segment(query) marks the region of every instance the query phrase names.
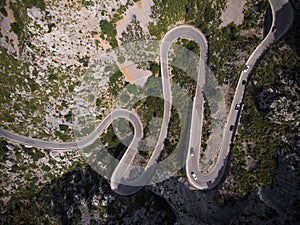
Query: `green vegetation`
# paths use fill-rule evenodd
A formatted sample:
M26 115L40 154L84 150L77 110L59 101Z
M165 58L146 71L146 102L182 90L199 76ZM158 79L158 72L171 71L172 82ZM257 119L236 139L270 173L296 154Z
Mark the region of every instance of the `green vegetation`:
M244 52L249 55L251 54L261 41L261 37L255 34L247 36L241 35L241 31L244 31L252 29L262 28L266 9L269 6L268 1L261 0L257 1L251 0L252 1L247 1L244 13L245 16L242 24L238 26L232 23L231 23L224 27L218 30L219 23L215 23L212 33L208 36L207 36L210 48L208 57L209 67L212 71L218 80L219 84L225 83L230 85L233 89L236 85L240 74L243 68L243 64L239 65L235 63L240 62L240 52ZM253 6L254 4L261 7L254 7ZM256 12L256 8L259 10Z
M280 87L284 86L278 77L282 73L274 68L281 64L283 68L293 68L293 72L300 69L295 67L300 58L290 50L271 50L271 56L264 57L264 61L260 62L254 75L257 85L248 84L244 103L245 107L242 115L240 131L236 139L236 143L233 149L232 160L232 165L230 172L234 180L234 184L229 184L227 191L236 195L242 196L262 185L271 185L276 167L276 148L280 145L281 141L280 136L284 135L284 130L291 129L294 123L282 121L280 125L273 122L267 118L271 111L259 109L258 104L258 93L269 87ZM261 41L261 38L255 34L247 35L241 35L241 31L247 30L258 27L262 28L265 11L269 5L267 1L247 1L244 12L245 16L243 24L238 26L232 23L222 28L218 28L221 22L219 18L221 10L224 8L226 1L218 1L213 6L212 2L204 1L186 1L176 0L171 2L167 0L163 1L155 0L152 9L152 18L158 18L157 24L151 23L149 27L151 35L156 36L159 40L172 27L178 24L190 24L195 26L205 33L209 43L210 48L208 53L209 65L221 86L224 83L234 88L238 80L244 64L237 64L240 60L240 51L248 55L252 52ZM183 71L184 67L180 68L172 68L173 81L181 86L183 89L187 90L191 97L194 93L193 82ZM172 65L181 65L180 62L184 62L185 52L180 52L180 54L176 53ZM204 126L203 130L204 140L209 134L211 123L207 119L208 126ZM291 96L291 102L297 102L296 94L289 93L285 90L282 94L286 96ZM287 111L292 112L296 109L296 105L291 105ZM181 39L180 45L187 47L187 42ZM281 42L276 48L283 47ZM208 117L209 112L205 111L206 117ZM290 74L287 80L292 79ZM277 60L273 59L275 55ZM254 2L256 6L253 7Z
M166 32L172 27L178 24L190 24L200 29L206 36L208 40L210 48L208 53L209 65L220 84L226 81L230 81L230 86L235 87L239 74L242 69L242 66L232 66L233 62L239 61L239 51L247 50L246 51L249 55L260 42L260 38L254 35L254 36L245 37L240 35L240 32L244 29L257 28L257 26L262 27L265 9L268 5L268 1L249 1L245 4L247 5L245 12L246 16L243 25L237 26L232 23L227 26L220 29L219 26L221 22L219 17L226 4L226 0L215 1L214 4L210 1L204 1L198 0L194 1L178 0L173 1L169 0L163 1L155 0L152 9L152 17L158 19L157 24L150 23L149 28L151 35L161 39ZM253 7L254 2L255 4L262 7ZM260 9L257 11L254 9L256 8Z
M90 0L82 0L82 5L86 7L91 6L95 5L94 4L94 2Z
M84 67L88 67L89 63L89 57L85 56L84 58L79 59L79 62L83 64Z
M0 142L0 160L1 162L5 162L8 158L7 152L8 153L9 151L7 147L6 148L7 143L6 141L1 139Z
M152 73L152 76L158 76L160 72L160 66L159 64L154 62L150 62L149 65L148 71L149 69Z
M6 121L11 123L15 121L15 113L19 113L19 121L10 125L10 130L18 132L22 130L25 135L23 120L29 119L32 121L32 125L36 123L40 125L42 121L41 117L37 116L32 117L32 115L45 115L43 104L39 102L49 102L49 97L34 79L38 76L38 72L35 68L31 73L29 69L31 62L21 61L17 60L13 55L7 53L6 49L0 47L1 67L4 68L0 74L1 84L1 90L2 90L0 98L1 102L6 106L1 108L0 119L4 125ZM20 53L25 45L35 48L30 43L30 35L27 30L27 24L30 20L27 16L27 9L34 6L43 10L45 9L45 5L43 1L23 0L25 1L20 1L10 2L10 7L13 11L16 22L11 24L11 30L18 35L20 46ZM60 84L73 86L69 80L67 85L65 82L66 81L65 77L68 77L67 73L62 75L61 67L53 69L50 65L49 70L49 81L55 80L59 83L52 83L50 82L48 87L52 92L52 97L58 97ZM15 94L17 89L23 93L21 94ZM43 130L40 130L39 135L44 134ZM50 24L50 30L53 24ZM6 75L10 73L10 77Z
M196 56L200 56L200 48L198 44L194 41L193 41L186 39L181 39L177 41L178 44L183 47L186 48L195 54Z
M102 32L101 33L101 37L109 42L112 47L113 48L118 47L117 41L116 39L116 35L117 33L115 25L111 23L106 20L101 20L100 23L100 27Z
M100 98L97 98L96 101L96 106L99 107L101 106L101 102Z
M118 139L114 131L113 126L109 126L106 133L103 133L100 138L100 139L103 144L107 144L107 147L106 147L108 151L112 156L116 158L120 157L123 152L124 154L124 150L126 150L126 146L123 145Z
M72 114L73 116L72 111L69 111L68 114L67 114L63 117L65 118L67 122L72 122Z
M68 125L63 124L59 124L59 129L62 131L67 131L69 127L68 126Z
M195 93L197 81L199 59L200 57L200 49L196 42L185 39L180 39L172 45L171 49L172 49L169 53L170 62L169 62L172 69L172 73L174 76L174 81L183 87L187 88L188 93L193 97ZM172 51L174 48L174 54Z
M138 113L141 117L144 125L147 126L149 123L153 118L154 117L158 117L162 118L163 116L163 110L162 110L164 106L163 99L162 99L158 97L149 96L138 103L139 106L134 106L134 108L136 108Z
M20 149L17 145L8 144L5 140L0 140L0 145L1 159L0 168L2 176L0 180L2 185L2 187L7 187L10 183L14 183L14 185L9 192L4 188L0 190L1 196L9 196L18 199L24 196L31 197L38 192L37 187L42 188L44 185L41 184L39 180L49 181L53 174L49 173L50 167L44 164L45 159L49 163L55 166L55 162L49 158L49 153L45 150L39 150L35 148L28 148L22 145L21 145ZM7 145L8 145L14 149L8 151ZM42 172L44 177L40 177ZM68 166L63 169L67 169L70 167ZM3 210L3 206L1 206L1 210ZM43 158L43 161L38 161ZM14 173L14 176L11 174Z
M212 71L218 80L219 84L225 83L229 83L231 87L235 87L239 77L240 73L244 66L232 66L233 63L239 60L240 56L239 57L238 51L245 51L250 54L260 42L261 40L256 36L249 37L247 38L240 35L241 28L236 26L232 22L230 24L215 32L214 36L209 39L210 45L211 46L209 53L209 66ZM223 44L226 43L226 45Z
M150 121L155 117L163 118L163 111L164 103L162 98L150 96L144 99L143 99L135 104L133 107L136 110L142 121L144 129L144 137L147 138L150 134L150 128L149 130ZM153 149L148 150L150 151L144 150L146 151L141 151L140 153L145 159L149 159L151 152L152 154Z
M48 33L52 32L52 29L57 26L53 23L50 24L48 24Z
M7 205L5 216L2 216L0 220L2 224L42 224L40 223L49 224L59 224L63 219L59 217L55 211L58 207L60 207L68 202L64 201L62 205L58 203L63 197L60 198L57 194L59 190L62 191L66 191L67 187L69 187L68 179L64 182L68 183L64 190L61 180L68 176L72 177L72 172L74 175L74 171L62 176L64 177L59 179L53 177L53 181L49 182L45 184L34 184L37 182L36 177L32 176L33 177L28 176L29 179L24 187L19 187L20 191L16 194L12 195ZM48 209L54 202L56 209ZM49 167L45 165L43 167L45 172ZM75 224L79 224L79 221L76 221ZM70 220L74 222L74 219Z
M284 140L288 133L293 133L299 119L299 115L295 112L295 107L299 104L300 100L299 96L294 96L295 91L299 89L296 75L299 70L299 63L300 58L297 54L297 49L291 48L287 45L296 46L300 36L294 34L297 33L297 26L295 26L285 40L280 42L271 47L255 68L248 83L244 101L244 108L241 119L241 124L239 127L239 133L236 137L235 145L232 150L231 165L229 171L229 176L234 178L234 182L227 187L227 191L233 195L241 196L245 196L251 191L257 191L258 187L263 186L271 186L276 171L277 163L277 149L280 148L284 151L289 144ZM261 101L259 97L267 88L272 88L276 94L268 104L270 105L272 101L284 96L290 100L291 104L282 104L281 107L285 107L294 113L294 119L288 121L276 114L276 111L272 111L269 107L265 108L260 107ZM289 86L283 81L289 80ZM249 157L253 163L249 165ZM274 115L277 121L275 122L272 115Z
M116 12L114 9L111 11L115 11L115 12L111 18L111 22L112 24L116 24L116 22L122 19L126 10L130 7L129 6L133 5L134 1L135 2L139 0L136 0L132 1L127 1L125 5L121 4L120 3L120 7L119 7Z
M274 124L266 119L261 112L257 111L254 103L252 97L247 96L245 100L245 107L243 113L241 123L244 125L239 127L239 133L236 137L235 145L232 150L232 155L231 159L230 174L234 177L235 181L230 186L229 192L238 196L243 196L247 194L251 191L257 190L258 187L264 185L269 186L272 184L272 180L274 176L277 163L277 158L276 149L279 145L280 139L273 134L276 132L282 132ZM246 166L246 158L250 159L254 162L253 169L250 165Z
M70 141L70 136L66 134L61 132L62 131L56 130L55 132L55 136L60 138L62 141L67 142L65 141Z
M269 5L268 1L257 1L251 0L253 1L247 1L246 6L246 8L243 13L244 13L244 23L240 26L244 29L248 29L259 26L261 28L263 28L263 24L262 23L258 24L259 23L255 22L259 20L261 15L265 15L265 11L266 12ZM254 7L252 6L255 5Z
M165 200L152 192L143 190L136 194L128 197L123 197L116 194L111 190L108 181L98 174L87 165L83 164L80 168L75 169L62 175L43 185L38 185L28 184L22 195L12 195L8 202L7 207L1 206L1 209L5 210L0 219L0 224L79 224L82 222L81 217L81 206L80 202L86 202L87 206L87 213L91 215L97 215L97 220L103 223L123 224L129 218L134 218L137 211L141 211L145 215L139 215L139 218L154 222L152 224L160 224L162 220L166 224L175 224L176 218L171 208ZM96 206L93 199L99 199L100 204ZM158 216L154 217L147 212L155 212ZM101 202L108 202L107 206L101 205ZM97 224L92 219L90 224Z
M50 73L48 77L49 82L50 81L53 81L57 79L57 74L51 73Z
M165 159L170 156L172 152L174 152L175 149L179 142L181 130L182 128L181 123L180 116L177 111L174 107L172 107L171 114L170 122L169 122L167 138L165 139L164 146L165 144L163 152L161 154L161 161ZM184 152L183 149L179 149L183 152Z
M115 97L117 96L121 89L121 88L125 86L124 76L120 70L114 73L114 74L110 76L109 81L109 93L110 93Z
M32 63L25 61L17 60L14 56L10 54L2 47L0 47L0 56L1 60L0 64L3 69L0 73L1 84L0 85L1 90L0 101L6 106L1 108L0 119L1 123L3 124L3 128L7 128L4 124L9 123L9 130L26 135L27 129L24 125L23 121L31 121L32 127L38 127L43 123L43 119L45 114L44 103L49 102L49 95L45 92L45 88L51 90L51 96L55 99L62 95L62 87L67 90L76 83L70 79L68 73L60 67L56 68L48 67L48 80L57 82L48 82L47 87L41 86L37 83L35 78L38 76L38 72L35 68L30 75L29 67ZM61 105L56 109L61 110L68 107L67 101L62 101ZM37 133L37 138L45 137L46 133L41 129ZM65 116L65 117L69 123L71 120L71 114ZM19 113L18 120L16 121L15 113ZM63 96L67 96L68 92L64 91ZM10 77L6 75L10 73ZM66 133L65 133L65 135L71 135ZM47 82L47 77L45 81Z
M24 146L22 146L23 150L29 155L33 158L34 162L38 161L41 158L45 157L45 154L39 150L35 148L27 148Z
M234 181L227 186L228 191L238 196L242 196L262 185L271 185L276 167L276 149L282 142L281 137L296 124L292 121L280 121L276 123L268 119L271 112L267 109L259 109L258 94L262 92L264 88L275 87L281 89L281 95L288 96L295 103L299 99L295 93L299 93L298 89L293 93L284 89L285 85L277 77L282 76L288 80L293 80L293 73L299 70L299 58L294 49L288 48L282 41L272 48L259 64L252 77L257 83L256 85L249 83L244 101L245 105L239 129L240 133L236 138L236 143L232 150L232 164L229 172ZM251 53L261 40L256 36L243 37L240 31L263 25L258 22L267 6L267 1L258 1L258 11L249 6L245 11L245 22L238 27L232 23L218 30L220 9L224 7L225 0L219 1L214 6L210 1L166 0L162 1L154 0L152 18L158 18L157 24L150 23L149 27L151 35L161 38L173 26L179 23L186 23L194 25L203 31L206 35L210 44L209 59L209 66L217 77L220 84L225 82L234 88L243 65L233 64L240 59L239 52L243 51L247 54ZM0 120L4 122L14 122L15 118L13 113L25 111L23 114L25 119L36 113L43 116L44 112L37 99L24 101L24 97L19 94L14 97L15 103L11 105L11 93L15 93L15 88L22 87L28 94L38 93L39 99L43 102L49 102L48 96L39 91L39 86L33 79L29 79L29 63L18 61L1 48L1 66L6 69L0 73L1 85L1 92L0 101L8 106L1 109ZM28 7L36 6L44 11L45 5L43 1L23 0L11 4L16 20L11 26L12 31L17 34L22 45L30 40L26 26L28 20L26 11ZM146 136L149 131L148 126L153 117L162 117L163 101L157 97L149 97L137 103L135 107L142 118ZM194 75L195 62L189 61L180 68L172 67L173 81L186 91L191 97L195 95L196 82L183 71L184 67L189 69L194 68L188 74ZM172 107L172 115L169 127L163 158L172 152L178 142L180 118L176 110ZM109 41L112 47L117 47L115 24L127 6L122 6L110 21L104 20L100 21L101 37ZM109 128L108 132L102 137L105 142L109 143L109 148L114 157L124 150L114 134L113 129ZM118 71L110 77L109 92L114 96L118 95L125 82L122 73ZM58 95L60 86L67 75L63 75L62 71L50 70L48 80L58 82L56 83L49 82L54 94ZM61 124L55 134L65 141L69 139L69 129L67 125ZM199 55L199 49L195 43L185 40L181 40L180 45ZM175 54L174 63L185 62L185 52ZM154 75L158 75L160 69L158 63L150 63L150 69ZM208 137L211 124L207 118L207 125L203 129L204 141ZM25 150L36 161L43 156L33 150ZM247 166L246 158L250 158L255 163L251 169ZM8 153L4 142L0 142L1 152ZM16 131L20 130L20 124L14 124L10 128ZM121 95L120 99L124 102L129 100L129 95ZM16 172L24 168L13 165L12 171ZM38 124L42 122L40 118L33 118L33 123ZM133 92L137 92L137 88L132 85L127 88ZM70 122L72 117L72 112L64 117ZM84 65L88 66L88 59L80 59ZM295 111L296 106L291 105L288 110L292 112ZM0 11L4 14L3 2L0 2ZM48 32L52 32L53 24L48 24ZM101 104L101 100L97 97L96 102L98 108ZM206 108L205 117L209 118L209 112ZM94 96L89 96L90 101L94 101ZM298 42L299 40L290 39L290 42ZM67 84L72 92L72 84ZM145 159L150 156L148 154L144 154ZM46 172L51 169L44 166ZM86 0L82 4L89 4ZM36 76L37 70L32 74ZM248 4L254 4L250 0ZM7 76L8 72L13 76ZM2 159L8 156L4 154ZM28 190L32 188L30 183ZM281 65L280 69L276 68Z
M42 168L43 171L48 172L52 169L48 166L46 165L43 165Z
M145 37L143 30L141 26L140 22L135 15L131 18L131 20L127 27L126 26L126 30L122 32L121 36L122 36L120 40L121 40L122 43L128 43L136 41L146 40L150 37Z
M188 74L182 70L178 68L173 66L172 69L172 73L174 76L172 77L172 81L175 83L188 93L188 94L192 99L195 95L195 94L197 86L197 81L190 76L186 75Z
M209 138L211 131L212 128L211 123L212 118L211 117L211 112L210 107L208 101L208 100L204 95L204 114L202 130L202 137L201 142L202 152L205 152L207 146L207 142Z
M6 2L5 1L1 1L0 4L0 13L4 14L2 15L6 17L8 16L8 14L5 8Z
M158 19L157 24L151 23L150 22L149 27L150 33L160 39L161 39L166 32L172 27L179 23L187 23L192 24L201 29L205 34L209 35L216 26L218 22L217 17L224 5L226 1L216 1L213 7L211 1L204 1L198 0L194 1L182 0L167 0L163 1L157 0L153 0L154 4L152 7L152 18ZM206 26L211 21L215 23L210 27Z
M42 0L22 0L22 2L26 8L30 8L34 6L42 10L43 12L45 9L45 2Z
M21 35L22 29L21 31L20 27L18 23L14 22L15 23L11 23L11 29L18 37Z
M12 105L11 94L16 92L14 91L21 87L28 92L32 92L36 91L37 87L37 83L30 79L28 67L29 65L28 63L19 61L15 59L12 55L8 54L4 48L0 47L1 66L6 69L0 73L1 85L0 83L1 91L0 100L3 104L7 103L8 107L2 107L0 115L0 121L4 121L11 122L15 121L14 113L19 111L26 105L23 111L29 115L33 115L36 110L42 112L43 109L41 105L37 104L37 100L28 101L24 101L24 97L20 94L14 96L15 101ZM49 98L45 95L41 95L39 99L47 102ZM13 130L17 129L18 124L14 123L10 128ZM31 118L39 122L41 121L37 118ZM12 74L8 77L7 74ZM27 79L28 82L24 81Z
M12 23L11 26L12 31L17 34L20 44L19 48L23 49L26 45L30 43L30 36L28 32L27 25L28 20L27 13L27 9L32 7L34 6L44 11L46 6L43 0L17 0L16 2L12 2L10 3L10 7L13 11L16 22Z
M116 39L117 30L116 32L116 22L122 19L126 10L131 5L138 0L133 0L135 1L127 1L125 5L121 4L120 5L116 12L114 8L112 11L114 12L113 16L110 17L110 21L105 20L101 20L100 22L100 26L102 31L101 33L101 37L109 42L113 49L114 48L119 47ZM106 13L103 11L100 13L103 15Z
M158 0L154 0L153 3L154 3L152 7L152 13L151 17L158 20L157 24L151 23L149 25L149 29L150 33L160 39L163 37L163 36L169 29L173 24L173 26L179 21L184 21L185 13L185 9L187 2L187 0L168 0L162 1Z

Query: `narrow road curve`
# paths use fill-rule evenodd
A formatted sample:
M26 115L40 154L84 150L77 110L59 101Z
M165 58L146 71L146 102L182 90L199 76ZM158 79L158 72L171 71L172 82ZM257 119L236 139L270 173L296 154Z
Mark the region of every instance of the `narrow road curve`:
M45 141L33 138L31 138L15 134L3 129L0 129L0 136L1 136L14 142L35 147L49 149L61 152L67 151L71 151L77 149L82 149L91 145L96 141L99 136L103 133L105 129L111 125L114 120L121 118L123 118L127 120L133 125L134 129L134 135L133 139L138 140L142 139L143 135L143 126L141 122L137 116L132 112L125 109L120 108L113 111L106 116L96 128L96 129L87 136L80 140L75 142L55 142Z
M230 147L233 143L234 138L238 123L242 108L241 106L239 110L235 109L236 105L242 103L245 90L245 85L242 81L248 81L249 75L257 61L270 45L276 41L286 33L293 23L294 16L294 12L292 7L288 0L269 0L272 12L272 25L268 34L265 38L250 56L246 63L249 67L248 72L243 71L240 76L236 89L233 101L232 102L230 111L228 116L221 148L213 168L206 174L202 173L199 167L199 163L201 150L201 139L200 135L194 135L195 131L191 130L189 149L190 154L187 155L186 164L186 172L189 182L198 189L210 189L215 187L220 181L224 174L230 149ZM200 115L201 111L193 110L193 117L195 112ZM277 28L277 32L271 32L274 26ZM191 148L194 148L195 153L192 157ZM229 129L232 125L234 126L234 130ZM201 119L201 115L195 116ZM191 139L196 137L196 140Z
M145 169L141 175L134 180L128 181L125 179L124 174L126 174L132 169L130 165L135 155L136 151L129 149L131 152L122 157L122 158L116 169L115 169L111 178L111 188L116 192L122 195L129 195L134 193L141 189L143 186L147 185L155 169L156 161L157 163L164 147L164 141L167 136L168 125L170 120L172 103L172 96L168 66L168 56L169 50L173 42L180 38L187 38L196 41L200 47L201 51L205 52L205 54L201 54L202 58L200 58L198 74L198 86L201 90L205 80L202 74L205 74L206 57L207 47L207 42L203 33L191 26L187 25L183 25L172 29L165 35L162 41L160 49L161 76L162 88L164 100L164 113L159 137L155 148ZM196 109L203 113L203 104L201 104ZM197 89L196 96L199 96L199 92L203 93ZM199 97L194 100L194 104L201 98ZM199 127L195 127L196 131L198 132Z
M172 43L179 38L186 38L191 39L198 43L200 50L200 60L198 70L198 83L194 99L190 130L189 149L186 159L186 172L189 182L198 189L209 189L215 187L223 176L230 148L233 141L236 129L230 130L230 125L237 125L242 108L238 110L235 109L236 104L241 104L246 86L242 82L243 80L247 81L250 72L253 68L258 59L271 43L279 39L289 28L292 24L294 16L293 9L287 0L269 0L272 10L273 16L272 27L277 26L277 32L274 33L270 30L267 36L251 55L246 63L249 67L248 71L241 73L234 97L228 117L221 148L216 163L210 172L206 174L201 173L199 166L200 155L201 151L201 140L203 112L203 97L202 92L205 84L206 72L207 50L207 42L205 36L198 30L191 26L185 25L177 27L169 31L165 36L162 42L160 53L162 81L162 88L164 99L164 107L163 122L161 126L160 134L155 148L145 169L141 176L133 181L126 181L125 176L126 172L131 169L132 160L138 151L139 142L143 137L143 129L141 121L134 113L124 109L119 108L114 110L107 116L103 120L92 133L77 142L66 142L62 143L45 141L26 137L14 134L6 130L0 129L0 135L14 142L27 145L59 151L70 151L78 148L82 149L94 143L97 139L112 122L119 118L123 118L129 121L133 125L134 131L134 136L129 146L113 173L111 179L111 188L121 195L127 195L135 193L148 183L154 170L164 146L164 141L167 135L168 125L170 120L172 103L172 96L170 82L168 72L168 55L169 49ZM196 154L189 154L192 147Z

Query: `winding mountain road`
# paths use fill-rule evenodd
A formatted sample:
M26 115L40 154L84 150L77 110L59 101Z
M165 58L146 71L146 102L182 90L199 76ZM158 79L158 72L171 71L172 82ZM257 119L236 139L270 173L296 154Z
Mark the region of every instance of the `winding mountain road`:
M162 88L164 100L164 110L163 119L158 140L150 159L144 171L140 177L134 181L126 181L124 173L129 170L133 160L138 151L138 146L140 141L143 137L143 129L142 124L138 116L132 112L125 109L118 108L105 117L92 133L77 142L66 142L62 143L45 141L18 135L0 128L0 136L17 143L59 151L70 151L76 149L82 149L94 143L97 139L112 122L119 118L124 118L132 123L134 130L134 136L126 151L114 171L111 178L111 188L121 195L127 195L135 193L143 187L150 179L164 147L164 141L166 137L171 114L172 98L171 87L168 72L168 55L169 49L172 43L179 38L186 38L191 39L198 43L200 50L200 58L198 70L197 87L193 103L193 107L190 130L189 149L186 159L186 172L189 182L198 189L209 189L214 187L218 184L224 173L231 145L233 142L242 107L238 110L235 109L236 105L242 103L246 85L242 82L248 80L250 72L259 58L266 50L270 45L284 35L292 24L294 16L293 8L287 0L268 0L271 6L273 19L272 26L277 26L277 32L273 33L271 29L266 37L250 56L246 64L250 67L246 72L242 72L239 79L228 117L221 148L214 166L208 173L202 173L199 164L201 152L201 144L203 111L204 103L202 91L205 84L207 53L208 45L205 37L200 31L193 27L187 25L179 26L171 30L167 33L162 41L160 52L162 83ZM232 124L236 128L232 130L230 128ZM195 154L190 152L193 147Z
M199 167L199 163L201 150L201 135L191 135L196 131L191 129L189 152L193 146L195 150L194 156L188 153L186 164L186 173L190 183L198 189L210 189L216 186L224 175L231 144L232 146L242 108L242 104L245 89L245 85L242 81L248 81L249 75L257 61L270 45L276 41L286 33L293 23L294 13L293 9L288 0L269 0L272 12L272 25L268 34L251 55L245 64L249 66L247 72L242 71L235 92L234 99L233 99L228 117L221 148L216 161L212 169L207 173L202 173ZM277 30L274 34L271 29L276 26ZM235 108L237 104L241 105L239 111ZM200 113L202 112L195 109L193 113ZM233 130L229 129L232 125L235 126ZM196 138L196 140L192 140L192 138ZM199 114L198 117L202 117ZM194 179L196 175L197 179Z

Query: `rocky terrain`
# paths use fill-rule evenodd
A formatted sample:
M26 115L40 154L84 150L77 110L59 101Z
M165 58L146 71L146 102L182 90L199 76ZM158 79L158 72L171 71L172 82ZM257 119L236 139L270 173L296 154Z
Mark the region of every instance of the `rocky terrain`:
M1 224L295 224L299 223L300 199L300 180L299 87L299 24L300 2L293 0L297 15L292 29L262 57L251 77L245 97L246 102L239 130L225 177L215 189L208 191L195 190L188 184L183 169L171 178L154 186L148 186L133 196L122 197L110 190L108 181L91 169L84 160L80 151L59 154L46 149L38 149L0 140L0 174ZM128 82L142 86L150 75L159 75L156 64L134 65L109 78L109 68L101 65L109 65L112 61L106 53L112 48L130 41L160 38L169 27L186 22L198 26L207 36L211 45L210 66L223 87L228 103L234 88L236 78L246 59L262 38L265 1L212 1L208 4L204 1L192 7L196 12L180 10L184 1L176 2L175 7L167 0L141 1L59 0L40 1L38 5L29 0L5 1L0 2L0 80L1 127L25 135L48 140L65 141L72 140L76 100L87 97L93 107L92 112L96 122L109 112L116 92ZM119 141L109 131L102 137L112 152L120 148ZM94 87L89 89L95 95L81 96L81 88L89 88L88 84ZM194 15L201 15L201 9L206 12L205 22ZM156 101L153 111L157 114L160 102ZM140 108L149 107L145 100ZM143 71L143 80L138 76Z

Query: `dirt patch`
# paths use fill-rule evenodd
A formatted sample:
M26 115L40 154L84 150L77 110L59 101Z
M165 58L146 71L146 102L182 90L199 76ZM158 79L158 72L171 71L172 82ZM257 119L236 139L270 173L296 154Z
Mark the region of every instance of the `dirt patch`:
M133 83L140 86L143 86L146 82L148 78L151 74L151 73L152 72L143 70L136 68L139 67L135 64L129 64L131 63L127 61L126 64L118 65L121 71L125 77L125 80L130 83Z
M93 35L93 38L98 41L98 45L105 51L109 50L111 47L109 43L101 38L100 35L101 34L97 34Z
M117 22L116 26L117 32L117 37L116 37L119 44L120 45L121 34L125 31L126 27L130 24L131 21L133 16L135 15L137 19L140 23L142 29L144 33L149 33L148 29L147 27L149 22L152 22L152 19L150 17L151 11L151 7L153 4L153 2L148 0L141 0L132 6L128 8L123 18Z
M261 28L257 28L257 29L244 30L240 32L240 35L245 37L248 38L252 37L257 36L261 37L263 34L263 30Z
M147 36L150 36L149 31L147 27L149 22L152 22L152 19L150 17L151 11L151 7L153 4L152 0L141 0L132 6L128 8L126 12L124 17L116 23L117 34L116 38L118 42L119 46L123 44L121 41L122 37L122 33L126 31L126 29L132 20L133 16L135 16L137 21L138 21L143 33ZM120 69L124 75L126 80L130 83L133 83L140 86L143 86L147 79L151 74L151 72L143 70L137 68L137 66L125 60L125 63L121 65ZM124 65L129 65L125 69Z
M224 85L222 88L222 92L224 93L224 97L226 109L226 114L229 114L230 109L232 101L232 97L234 94L235 93L233 88L227 85Z
M16 21L14 15L14 14L13 10L9 8L8 13L8 18L10 22L11 23L17 22Z
M244 17L243 13L243 9L245 2L242 0L228 0L224 11L222 13L221 18L222 22L219 27L224 27L231 23L232 22L237 25L239 25L243 23Z

